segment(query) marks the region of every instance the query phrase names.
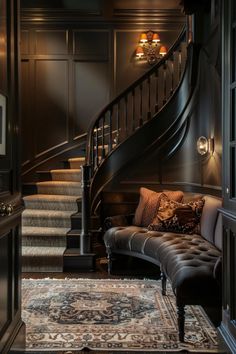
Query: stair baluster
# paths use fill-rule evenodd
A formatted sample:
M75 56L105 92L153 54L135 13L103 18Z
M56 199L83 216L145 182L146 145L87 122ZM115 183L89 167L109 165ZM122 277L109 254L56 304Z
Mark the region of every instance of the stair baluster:
M133 89L132 92L132 131L134 132L136 127L135 122L136 122L135 117L135 89Z
M163 106L167 101L167 68L166 61L163 66Z
M140 115L139 126L140 128L143 124L143 114L142 116L143 112L143 96L142 91L143 87L142 82L139 86L140 92Z
M159 110L159 74L158 67L155 73L156 83L156 97L155 110L156 114Z
M112 118L113 108L111 108L111 110L109 112L109 145L108 149L110 153L112 150L113 145L112 136L112 126L113 126L112 122Z
M150 120L151 118L151 80L149 75L147 82L148 82L148 108L147 119Z
M125 136L128 136L128 97L126 94L125 99Z

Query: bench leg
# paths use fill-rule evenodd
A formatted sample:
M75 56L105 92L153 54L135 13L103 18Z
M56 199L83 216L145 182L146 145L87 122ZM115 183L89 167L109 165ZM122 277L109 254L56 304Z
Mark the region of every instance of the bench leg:
M107 251L108 268L108 274L112 274L112 261L115 259L113 254L111 252Z
M184 332L185 318L185 314L184 305L179 305L181 306L177 306L178 323L179 336L179 340L180 342L184 342Z
M162 290L162 295L166 295L166 281L167 279L165 274L161 268L161 273L160 277L161 275Z

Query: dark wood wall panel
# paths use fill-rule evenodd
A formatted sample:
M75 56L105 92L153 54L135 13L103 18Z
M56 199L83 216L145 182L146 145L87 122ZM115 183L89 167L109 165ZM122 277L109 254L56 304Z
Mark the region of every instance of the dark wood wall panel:
M0 91L5 91L7 88L7 75L6 77L7 69L7 53L6 55L7 49L7 39L6 14L6 5L5 1L0 1L0 14L1 18L0 23L0 35L1 33L0 42Z
M106 62L74 62L75 88L75 92L77 93L75 101L76 123L75 131L75 135L79 135L84 132L87 132L90 124L92 120L98 113L109 101L109 89L110 85L109 80L109 64Z
M32 148L33 138L34 138L32 133L30 111L32 103L32 90L31 85L34 83L30 81L30 60L26 60L21 62L21 89L22 93L21 97L22 121L21 127L22 141L22 163L24 164L31 159L33 151L32 149L28 149L30 145Z
M11 319L11 311L10 313L11 305L11 295L9 292L9 285L8 280L11 270L9 267L11 263L11 254L6 253L6 250L9 250L9 239L8 234L5 234L0 236L0 257L1 261L0 274L1 287L0 296L0 327L3 331L0 331L0 340L1 340L3 333L4 333L4 327L8 325L8 323Z
M75 9L80 10L86 13L90 13L91 11L96 12L100 10L102 5L102 1L100 0L91 0L87 1L81 0L34 0L33 2L35 7L42 8L46 8L71 9ZM25 8L30 8L32 5L32 0L22 0L22 7Z
M21 33L21 40L20 42L21 46L20 44L21 53L24 54L28 54L30 53L30 49L29 44L30 44L29 35L29 30L22 30Z
M74 39L73 44L74 52L81 61L83 59L88 60L90 59L95 60L109 60L109 33L107 30L101 31L103 30L95 30L97 31L91 30L92 31L85 30L73 31Z
M36 30L35 33L36 38L35 39L35 54L40 55L48 55L52 54L54 55L67 54L68 52L68 31L66 30Z
M43 60L37 60L35 63L35 113L34 120L35 152L36 156L56 147L57 146L68 141L68 65L67 61Z

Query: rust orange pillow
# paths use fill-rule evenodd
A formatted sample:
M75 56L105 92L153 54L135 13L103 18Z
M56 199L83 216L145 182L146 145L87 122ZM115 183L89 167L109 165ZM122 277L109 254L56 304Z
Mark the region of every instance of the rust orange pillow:
M159 207L159 201L160 197L163 193L161 192L156 192L152 190L142 187L140 189L140 197L138 206L135 212L134 220L133 221L134 225L147 227L153 220L157 213L157 211ZM165 191L165 195L170 199L180 202L182 201L183 196L183 192L181 191Z

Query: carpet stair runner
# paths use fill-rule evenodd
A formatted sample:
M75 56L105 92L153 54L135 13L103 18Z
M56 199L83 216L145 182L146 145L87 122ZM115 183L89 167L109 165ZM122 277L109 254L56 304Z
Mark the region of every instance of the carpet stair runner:
M72 242L74 246L78 247L79 243L80 227L81 225L79 209L81 205L81 171L80 167L84 162L84 157L72 158L68 160L70 168L66 169L50 170L51 181L36 182L37 194L25 196L24 199L25 209L22 216L22 244L23 272L58 272L63 271L64 262L62 257L66 254L75 256L79 252L78 248L74 248L72 252L67 248L68 244L68 239L77 240Z

